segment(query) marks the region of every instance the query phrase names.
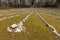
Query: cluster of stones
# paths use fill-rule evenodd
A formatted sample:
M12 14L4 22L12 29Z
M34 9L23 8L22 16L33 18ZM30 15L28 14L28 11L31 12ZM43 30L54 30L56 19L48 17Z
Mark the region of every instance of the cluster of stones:
M38 14L40 13L36 13L46 25L46 26L52 30L53 34L57 36L59 39L60 37L60 35L55 28L51 25L40 15Z
M11 26L7 28L7 31L10 32L21 32L26 30L27 29L23 26L23 22L27 22L26 21L30 16L30 15L33 13L29 14L21 21L19 22L21 23L11 25Z
M3 20L8 19L18 16L22 15L20 13L20 9L15 10L17 9L10 9L8 10L0 10L0 21Z
M25 29L27 28L23 27L23 23L21 22L18 24L14 24L7 28L7 31L10 32L18 32L25 31Z

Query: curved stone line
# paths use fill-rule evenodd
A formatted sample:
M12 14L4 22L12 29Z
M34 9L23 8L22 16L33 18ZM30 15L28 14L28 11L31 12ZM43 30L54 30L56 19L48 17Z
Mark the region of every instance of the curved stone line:
M36 13L45 24L48 28L50 28L53 33L53 34L59 38L60 38L60 35L55 28L51 25L40 15L38 14L40 13Z
M6 17L0 18L0 21L7 19L13 18L14 17L22 15L20 14L21 15L16 15L8 17Z

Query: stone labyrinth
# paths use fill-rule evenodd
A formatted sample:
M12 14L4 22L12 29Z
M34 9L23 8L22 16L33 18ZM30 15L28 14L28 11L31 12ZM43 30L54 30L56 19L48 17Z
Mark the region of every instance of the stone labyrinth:
M25 37L25 40L40 40L41 39L41 40L45 40L43 39L43 35L45 39L47 39L48 40L49 37L49 40L57 40L57 39L60 39L60 33L59 33L59 30L57 30L57 28L53 24L55 23L52 23L50 24L49 20L51 20L47 18L47 17L52 18L54 21L55 19L57 20L60 19L60 16L57 16L57 15L60 15L60 12L59 11L56 11L56 9L50 9L48 8L46 9L46 8L40 8L41 9L37 8L35 9L35 8L28 8L28 9L24 8L23 9L7 9L7 10L0 10L0 22L1 22L0 24L2 27L0 27L0 29L1 31L0 32L1 32L1 34L0 35L4 35L4 36L1 37L1 40L3 40L3 37L4 39L8 39L10 37L12 38L8 40L20 40L21 39L21 40L24 40L24 37ZM2 34L2 33L5 33L5 34ZM8 38L5 38L5 36ZM50 34L49 36L48 33ZM58 8L57 10L59 10ZM56 23L57 25L58 23ZM11 36L11 34L13 35ZM48 36L46 37L46 35ZM17 39L16 37L18 37ZM50 11L53 10L53 11ZM55 13L58 13L58 14ZM20 33L20 34L17 34ZM9 34L9 37L8 37ZM46 16L48 16L46 17ZM5 25L5 24L7 24ZM2 28L4 28L2 29ZM2 31L2 30L4 30ZM41 30L43 30L41 31ZM23 33L21 34L21 33ZM44 34L44 33L46 33ZM5 35L5 34L7 34ZM19 36L19 35L21 35ZM50 35L52 35L50 36ZM23 37L23 36L25 36ZM47 18L47 19L46 18ZM4 26L3 26L4 25ZM57 26L58 27L58 26ZM15 38L15 39L14 38Z

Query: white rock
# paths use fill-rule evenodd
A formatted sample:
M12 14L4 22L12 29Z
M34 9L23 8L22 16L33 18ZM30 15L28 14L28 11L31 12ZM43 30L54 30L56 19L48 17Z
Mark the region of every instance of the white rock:
M56 29L51 25L48 26L54 30Z
M15 32L20 32L22 31L18 28L16 28Z
M8 32L12 32L12 31L8 26L7 30Z
M53 33L58 34L56 30L54 30Z
M57 35L60 37L60 34Z
M20 25L23 25L22 21L21 23L20 21Z
M17 24L10 25L12 26L10 27L14 28L18 26Z
M25 19L21 20L24 22L25 22Z

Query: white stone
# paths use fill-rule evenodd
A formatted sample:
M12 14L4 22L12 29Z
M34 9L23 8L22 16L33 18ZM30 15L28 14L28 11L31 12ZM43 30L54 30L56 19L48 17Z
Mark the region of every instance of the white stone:
M12 19L14 16L11 16Z
M10 25L12 26L10 27L14 28L18 26L17 24Z
M18 28L16 28L15 32L20 32L22 31Z
M58 34L56 30L54 30L53 33Z
M20 25L23 25L22 21L21 23L20 21Z
M25 22L25 19L21 20L24 22Z
M8 26L7 30L8 32L12 32L12 31Z
M51 25L48 26L50 27L54 30L56 29Z

